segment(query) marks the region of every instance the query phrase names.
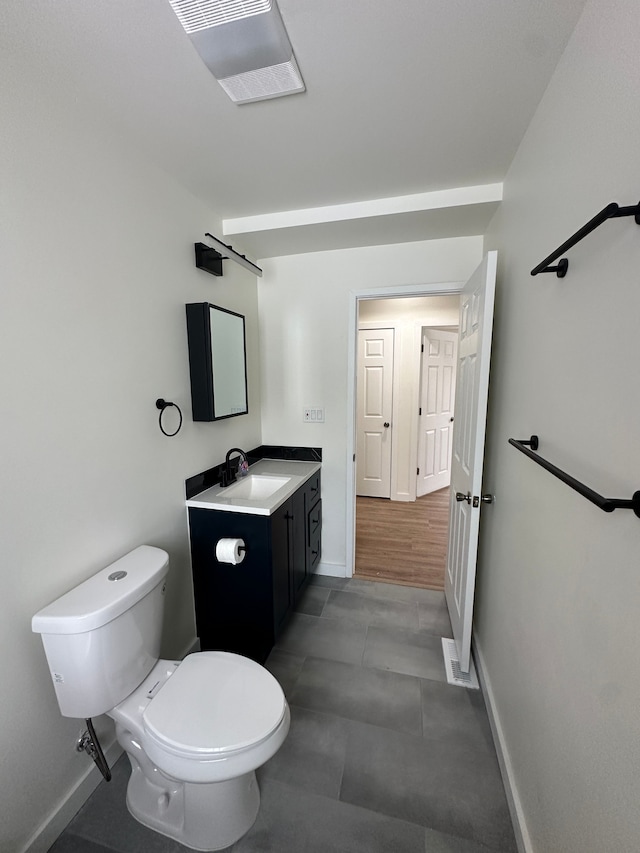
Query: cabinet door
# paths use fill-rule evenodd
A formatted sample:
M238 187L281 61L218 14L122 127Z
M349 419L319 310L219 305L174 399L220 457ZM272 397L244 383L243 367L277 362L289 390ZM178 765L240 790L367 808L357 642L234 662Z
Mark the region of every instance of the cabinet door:
M265 516L239 514L205 509L190 508L189 512L196 622L202 650L225 650L248 656L261 663L266 659L274 641L271 562L271 555L269 547L270 519ZM224 537L243 538L247 549L244 560L238 565L219 563L215 553L217 540Z
M273 592L273 618L274 629L276 633L280 630L286 619L291 603L290 559L289 555L291 534L290 527L293 518L292 509L292 500L289 500L271 516L271 548Z

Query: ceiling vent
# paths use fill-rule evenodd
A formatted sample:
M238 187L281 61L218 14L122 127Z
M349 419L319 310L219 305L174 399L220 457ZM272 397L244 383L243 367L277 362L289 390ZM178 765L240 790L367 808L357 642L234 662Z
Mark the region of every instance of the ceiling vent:
M186 32L190 33L271 11L272 4L270 0L170 0L171 4Z
M293 54L293 50L276 4L274 0L170 0L171 5L200 56L227 94L234 102L241 104L305 91L305 86Z

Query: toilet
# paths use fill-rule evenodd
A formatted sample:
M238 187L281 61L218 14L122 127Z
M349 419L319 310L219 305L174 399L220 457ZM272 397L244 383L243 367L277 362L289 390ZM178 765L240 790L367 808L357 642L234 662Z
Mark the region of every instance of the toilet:
M117 740L129 756L132 770L127 791L127 808L140 823L193 849L211 851L228 847L248 831L257 815L261 798L254 770L270 759L284 742L290 726L290 712L280 685L264 667L240 655L215 650L188 655L182 662L159 659L168 556L162 549L142 545L62 596L33 617L32 630L41 634L60 710L64 716L86 719L105 713L115 721Z

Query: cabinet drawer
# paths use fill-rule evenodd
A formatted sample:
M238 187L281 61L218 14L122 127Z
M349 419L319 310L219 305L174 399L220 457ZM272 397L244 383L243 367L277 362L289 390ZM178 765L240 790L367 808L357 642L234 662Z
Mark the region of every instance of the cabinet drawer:
M311 477L304 485L305 495L305 505L308 512L319 499L320 497L320 486L321 484L320 473L319 471Z
M321 552L321 541L320 530L318 530L317 534L309 544L307 553L308 555L308 573L311 574L315 569L320 560Z
M322 502L320 499L309 511L307 515L307 540L310 546L314 538L319 538L322 525Z

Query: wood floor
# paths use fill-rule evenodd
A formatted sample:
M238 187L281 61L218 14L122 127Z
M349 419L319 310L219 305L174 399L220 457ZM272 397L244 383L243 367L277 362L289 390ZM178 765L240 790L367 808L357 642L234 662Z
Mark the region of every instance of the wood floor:
M444 589L449 519L449 487L419 498L414 502L401 502L378 498L356 497L356 577L438 590Z

